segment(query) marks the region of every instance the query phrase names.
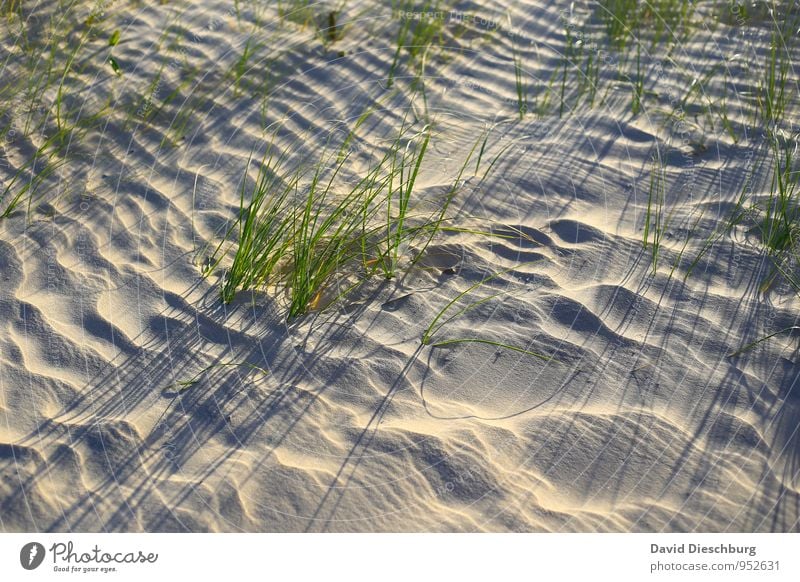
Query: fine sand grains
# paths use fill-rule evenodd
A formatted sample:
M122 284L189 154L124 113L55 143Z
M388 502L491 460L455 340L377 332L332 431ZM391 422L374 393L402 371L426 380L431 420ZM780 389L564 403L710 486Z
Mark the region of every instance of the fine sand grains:
M12 2L2 20L0 219L0 529L55 531L797 531L800 512L796 249L796 133L798 96L793 44L758 5L746 13L712 2L649 2L653 10L618 15L638 3L610 2L237 2L91 3L50 0L32 7Z

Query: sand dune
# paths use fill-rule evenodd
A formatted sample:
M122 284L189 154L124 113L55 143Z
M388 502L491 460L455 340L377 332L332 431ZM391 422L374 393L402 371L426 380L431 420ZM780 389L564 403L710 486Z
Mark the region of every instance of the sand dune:
M734 52L763 55L766 33L754 24L744 42L725 24L707 27L675 45L672 67L647 82L654 96L637 117L630 113L630 92L614 81L614 66L603 68L605 100L593 108L568 106L567 113L517 117L513 52L517 49L533 85L550 79L564 44L563 3L527 2L458 3L458 10L481 17L450 22L425 67L426 104L409 89L411 69L402 61L394 89L386 87L398 22L384 2L376 9L349 2L341 13L342 38L327 44L309 27L279 18L275 6L244 2L238 18L226 2L180 2L112 9L107 30L122 30L114 55L125 73L115 77L102 62L70 77L68 99L91 108L108 95L135 114L126 123L122 113L70 146L75 154L42 206L18 210L0 222L0 529L21 531L797 531L800 503L796 337L785 332L732 359L728 354L772 331L797 325L798 297L786 284L759 293L768 261L743 223L701 257L689 278L683 276L740 193L754 157L764 155L752 135L734 143L724 128L691 129L689 138L664 125L661 110L696 77ZM353 124L366 106L381 106L354 141L354 160L363 164L395 134L408 110L436 121L430 156L422 166L414 196L420 207L437 205L481 131L493 126L484 160L501 155L487 181L468 175L449 213L462 229L439 233L419 263L392 280L372 279L334 306L287 323L285 298L279 290L240 294L229 306L219 302L219 272L203 279L201 266L239 211L240 180L255 147L263 149L265 125L282 122L277 145L295 159L322 150L339 120ZM553 356L549 361L483 343L424 346L419 340L440 309L471 284L506 268L477 295L502 294L442 326L437 339L481 337ZM672 213L655 273L641 242L653 150L663 150ZM229 78L256 23L260 45L239 88ZM5 159L18 168L37 141L20 138L4 147ZM751 84L744 58L729 63L728 78ZM54 6L44 2L31 11L33 29ZM267 112L255 84L271 75ZM22 72L22 63L8 60L1 75L9 79ZM576 3L577 16L598 24L588 3ZM145 97L155 74L166 63L150 104ZM698 14L713 21L712 3L700 3ZM757 194L769 190L767 172L755 182ZM732 106L731 116L745 128L748 116ZM509 15L518 37L501 34ZM242 366L209 366L244 362L263 368L267 374ZM504 238L475 236L477 229L505 234ZM190 69L196 72L185 90L178 88ZM162 107L153 120L135 113ZM199 380L184 392L176 382Z

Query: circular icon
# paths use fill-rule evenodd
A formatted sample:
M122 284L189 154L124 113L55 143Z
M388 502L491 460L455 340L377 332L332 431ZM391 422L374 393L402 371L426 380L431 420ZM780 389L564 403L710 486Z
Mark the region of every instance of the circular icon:
M20 562L23 568L27 570L33 570L40 566L44 559L45 555L45 549L43 545L37 542L30 542L23 546L20 552Z

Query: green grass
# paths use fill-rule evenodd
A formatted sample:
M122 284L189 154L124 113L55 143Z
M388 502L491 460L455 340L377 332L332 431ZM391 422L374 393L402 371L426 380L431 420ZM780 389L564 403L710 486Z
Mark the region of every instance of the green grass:
M348 25L342 22L341 15L347 3L347 0L340 0L334 5L321 3L311 0L279 0L276 5L279 18L286 22L292 22L303 29L312 28L315 39L319 41L326 50L343 38Z
M766 124L768 129L775 128L782 122L788 103L792 97L789 77L792 66L791 52L795 44L798 17L794 16L782 22L773 21L769 48L763 68L763 75L759 82L757 89L757 104L761 119Z
M426 221L421 230L423 237L427 235L412 264L414 264L423 257L425 252L437 233L441 231L448 211L460 188L462 179L480 143L481 146L477 157L474 175L478 175L490 130L486 130L475 142L470 150L456 176L446 193L440 211ZM509 144L498 152L492 160L476 185L476 190L481 187L500 159L511 145Z
M386 279L394 277L398 266L400 250L407 237L407 221L412 194L417 177L431 137L431 127L427 124L414 139L410 140L399 156L397 148L392 152L391 167L388 178L387 215L386 235L387 243L385 258L381 263Z
M288 227L282 213L299 177L295 176L281 184L276 176L285 160L284 156L275 157L275 153L270 145L262 158L254 189L248 202L245 201L246 193L246 175L242 180L239 218L235 224L238 228L238 242L232 265L226 271L221 288L221 298L226 304L233 300L238 290L262 287L268 282L279 261L286 254L288 245L285 232ZM222 258L221 243L212 258L215 267ZM225 239L231 234L230 230Z
M241 55L233 67L233 94L236 98L241 95L241 86L242 80L248 70L248 64L258 47L257 43L252 35L247 40Z
M566 44L563 58L562 71L562 75L560 95L559 118L563 116L565 105L565 94L567 82L568 71L572 64L573 53L575 52L575 39L572 33L572 29L567 26L565 33Z
M86 28L81 35L78 42L69 53L68 57L61 74L57 89L54 114L58 134L62 135L66 133L66 127L68 114L64 109L64 102L63 102L65 86L68 77L72 71L79 51L83 48L86 43L90 28Z
M67 98L70 94L69 83L81 56L86 54L91 38L97 36L96 26L81 26L75 34L69 35L69 28L74 22L74 13L68 12L56 18L52 15L49 21L48 46L24 45L24 51L28 52L28 58L19 61L23 79L15 88L24 98L23 115L18 109L15 113L24 120L20 138L35 147L33 153L16 168L0 189L0 218L10 217L24 203L29 213L34 204L52 193L51 177L69 165L69 152L71 144L80 142L94 128L106 120L108 100L95 110L85 113L86 101L75 107L69 105ZM10 123L1 130L7 136L13 127ZM91 59L95 52L83 59ZM14 97L4 93L3 98Z
M339 20L339 10L332 10L327 12L325 19L325 24L319 28L324 44L328 46L338 41L343 37L344 29Z
M744 207L745 196L740 197L740 202L737 206L743 209L729 221L730 225L740 222L743 217L748 216L756 223L756 228L760 236L760 242L770 260L772 267L760 284L759 289L760 293L767 293L780 277L784 280L796 295L800 296L800 277L797 270L800 263L800 169L796 158L798 147L797 143L779 135L771 135L769 145L771 156L771 171L770 192L763 203L753 203L748 207ZM767 334L730 353L727 357L735 357L752 349L761 343L781 334L799 330L798 326L791 326Z
M636 50L636 73L632 83L632 87L631 110L633 115L637 115L642 109L642 102L644 95L644 75L642 70L641 57L641 46L637 41Z
M731 232L734 227L747 221L758 235L760 245L771 261L773 267L760 284L760 292L767 292L780 275L800 295L800 278L792 264L797 263L800 239L800 166L797 159L798 144L792 139L772 134L768 141L769 155L769 192L760 200L755 199L753 184L762 167L761 163L752 168L745 180L735 205L722 226L718 228L709 236L686 272L687 279L703 256L719 241Z
M800 193L798 186L800 179L800 168L795 157L798 145L789 139L776 137L772 137L770 145L773 157L773 168L770 195L765 203L764 211L760 229L762 242L771 254L779 254L793 247L797 241L800 225L798 221L798 200Z
M652 0L648 2L639 2L635 0L606 0L597 3L595 13L604 25L609 45L620 55L618 77L631 87L631 110L633 115L637 115L643 110L645 94L644 82L647 75L646 56L665 51L668 60L672 51L680 42L688 40L694 8L693 3L686 0ZM642 54L644 44L646 54ZM663 47L665 41L667 46Z
M484 344L499 347L532 356L546 361L553 360L552 357L527 349L490 339L475 337L450 338L435 340L434 337L438 335L444 326L462 316L466 313L498 297L505 295L507 291L496 292L484 297L465 303L471 294L497 278L518 268L520 264L516 266L496 272L476 282L459 293L444 306L436 315L423 333L421 340L422 345L429 345L433 347L443 347L457 344L474 343ZM444 317L449 313L449 317Z
M728 354L727 357L732 358L742 354L754 348L761 343L781 334L788 332L796 331L800 330L800 327L796 326L791 326L771 333L745 345L738 349Z
M725 79L719 90L720 96L716 101L712 100L712 92L708 90L703 90L703 94L706 102L705 107L706 114L709 120L712 132L716 131L715 125L713 120L715 116L720 120L722 127L731 139L734 144L738 144L740 140L733 122L728 113L728 86L727 79ZM715 73L720 64L712 68L706 76L709 77ZM727 61L724 66L725 71L729 66Z
M177 85L162 101L154 113L153 118L161 118L169 123L163 129L163 135L159 145L160 148L178 147L189 133L190 129L190 122L197 117L196 113L210 103L213 107L213 98L208 96L211 92L208 87L202 85L203 76L199 68L191 66L182 71L183 77ZM223 86L220 90L224 91L228 89ZM171 117L166 113L170 111Z
M600 54L595 45L590 40L590 31L585 24L580 30L570 21L564 25L564 46L557 63L549 74L549 78L542 83L543 87L531 98L528 88L528 83L516 42L517 34L510 33L512 41L512 56L515 72L515 82L517 98L517 107L521 120L527 112L533 112L540 117L548 115L551 111L551 99L555 93L558 100L558 117L562 117L570 110L578 110L582 107L594 108L597 97L597 92L600 85ZM511 23L509 15L509 27Z
M596 13L605 27L608 40L611 46L622 54L629 49L631 40L641 43L645 36L650 37L652 48L665 40L672 45L686 39L694 11L694 3L687 0L652 0L645 2L634 0L602 0L596 4Z
M401 19L389 40L387 85L408 85L426 100L426 116L411 122L409 113L387 145L375 148L357 160L349 147L373 111L364 112L342 143L330 140L324 149L300 158L277 137L249 161L240 185L238 211L213 254L207 274L222 269L220 296L228 304L243 290L282 291L290 319L335 303L371 277L393 279L415 266L441 232L495 237L486 227L465 228L450 215L467 174L483 172L479 186L496 166L504 150L489 161L489 131L477 136L452 182L430 188L438 197L419 195L438 129L427 114L426 67L447 39L456 37L445 17ZM208 72L185 59L181 71L167 72L165 57L140 81L127 110L110 112L104 95L96 96L101 106L86 111L80 81L94 73L109 85L135 84L133 63L125 62L123 49L130 40L112 14L86 17L70 1L57 4L70 14L52 13L39 19L46 30L38 36L28 29L21 0L1 0L8 42L20 47L19 75L0 88L0 132L13 164L0 188L0 217L7 217L54 195L61 170L72 170L71 146L94 137L91 132L125 114L124 131L132 130L134 115L156 131L163 130L162 146L179 144L200 112L217 103L219 88L260 106L262 128L270 125L273 67L281 75L280 51L267 55L269 68L256 67L264 47L280 44L281 38L265 38L259 25L250 29L240 53L224 63L228 70L214 71L207 86L195 81ZM606 33L609 45L620 54L618 75L625 80L633 116L645 112L647 67L666 56L672 69L681 69L672 49L682 36L689 34L695 4L684 0L610 0L597 3L598 20L587 22L579 33L570 25L565 30L563 57L545 67L543 88L528 78L534 69L524 60L534 54L511 35L511 52L516 100L508 87L508 109L522 121L528 113L567 115L583 106L594 107L601 76L599 52L585 43L587 32ZM750 188L758 170L752 170L726 223L713 231L686 272L687 278L710 248L746 220L774 269L759 285L764 293L782 276L800 296L798 244L800 237L800 171L795 140L784 137L796 120L796 77L792 61L798 26L797 12L765 20L772 27L768 47L760 63L747 119L757 129L766 129L768 194L757 198ZM678 80L685 89L668 119L676 118L706 133L720 128L737 144L737 117L729 115L728 93L717 91L721 61ZM491 338L450 336L446 325L503 294L496 291L482 292L503 270L465 289L438 311L421 338L422 345L440 347L464 344L485 344L548 360L549 356ZM344 1L321 8L310 0L281 0L276 7L283 22L314 29L300 36L317 50L340 42L349 24L343 20ZM671 217L667 173L660 151L655 153L650 170L642 243L651 253L649 268L658 271ZM443 0L393 1L394 9L419 13L446 13ZM730 355L739 354L780 333L797 330L793 327L774 332ZM251 10L234 1L237 20ZM167 30L153 50L158 57ZM19 147L9 135L19 129ZM181 389L194 385L207 368ZM180 36L186 28L176 25L173 32ZM688 235L672 269L687 247ZM17 161L24 150L29 158Z
M416 197L417 183L432 137L432 126L416 127L405 118L396 136L382 153L374 153L368 167L356 170L350 146L358 131L374 112L372 108L363 113L340 144L329 143L315 159L291 160L286 153L278 154L273 138L260 161L258 175L250 188L246 176L242 180L239 215L213 253L209 272L215 270L232 251L233 257L222 278L221 297L224 303L230 303L241 290L284 289L288 298L287 315L292 318L337 302L373 275L380 273L386 279L395 277L398 271L415 265L437 234L446 227L448 209L460 189L466 169L474 165L476 175L483 170L479 186L496 165L505 148L481 168L481 160L487 147L488 132L482 133L467 154L457 174L434 211Z
M600 83L600 67L599 58L595 51L590 49L587 51L585 43L581 43L579 48L580 54L578 59L579 71L579 78L577 94L578 103L585 94L584 102L589 108L593 108L595 104L596 96ZM579 66L582 60L584 66ZM586 31L584 30L584 37L586 37Z
M654 275L657 271L662 240L668 226L669 218L666 214L666 192L667 184L665 168L660 150L657 149L652 159L649 182L648 199L644 222L643 243L644 249L651 245L651 267Z
M712 64L702 75L698 75L699 71L691 70L684 70L675 60L670 60L671 64L679 73L679 82L687 86L681 98L675 100L675 104L667 111L662 110L664 127L670 123L676 124L680 123L694 125L704 134L718 133L718 121L733 143L738 143L740 139L733 121L729 116L728 87L727 79L723 79L719 83L718 74L721 70L727 71L729 64L733 59ZM688 111L696 109L702 111L702 115L687 115Z
M515 84L517 99L517 109L520 120L522 120L529 109L528 94L528 85L524 70L522 66L521 58L517 49L515 37L512 36L512 54L515 76ZM509 20L510 23L510 15Z
M47 141L36 151L34 155L20 166L15 172L0 195L0 218L5 218L11 215L22 203L26 203L29 211L34 203L43 196L42 188L50 177L60 168L66 165L66 159L57 155L63 152L64 146L62 136L55 136Z
M638 26L639 14L637 0L605 0L597 3L597 13L601 21L605 25L607 36L612 47L620 51L624 50L633 31Z
M4 15L10 18L14 14L20 14L22 6L22 0L0 0L0 14Z
M652 0L640 4L641 16L641 22L650 23L652 31L652 43L653 47L666 40L669 44L683 43L687 40L696 3L688 0Z
M798 258L798 243L800 239L800 166L797 159L798 144L795 140L779 135L770 135L768 139L769 191L761 200L755 199L754 183L762 168L761 162L753 168L745 179L733 209L723 225L711 234L687 270L687 278L700 260L710 249L736 226L748 220L758 235L760 245L770 258L773 268L760 285L760 290L765 293L780 275L796 290L800 293L800 279L793 268L785 266Z
M341 274L361 256L371 233L363 226L370 223L374 210L374 203L383 190L382 183L378 178L381 163L341 196L336 193L333 185L350 157L347 153L333 167L327 176L323 173L328 160L321 160L316 168L304 198L300 195L296 200L301 203L299 208L292 212L290 220L291 264L289 269L288 286L290 296L289 317L295 317L313 309L324 307L328 302L326 295L336 301L354 287L333 280L337 275Z
M748 199L756 177L760 168L760 163L758 166L751 168L744 180L737 199L734 206L734 210L730 213L722 225L714 229L704 242L700 250L692 261L688 267L684 276L684 282L688 279L701 260L713 247L717 243L725 237L730 234L734 227L741 223L749 213L745 203Z
M25 203L29 212L34 204L44 197L54 197L52 177L66 169L72 170L71 150L78 146L95 130L107 122L110 114L111 93L107 86L88 97L80 95L76 86L78 77L87 72L94 72L98 78L115 74L114 67L119 65L109 54L120 41L119 30L109 34L102 30L103 19L86 18L80 14L78 3L65 3L52 7L52 12L40 14L38 22L41 26L35 38L22 33L18 37L18 49L23 55L16 62L19 81L13 82L13 92L0 91L1 106L7 123L0 131L6 137L11 135L32 152L14 168L0 188L0 217L8 217ZM6 143L6 151L15 149L14 143ZM28 22L22 22L23 32Z
M407 54L407 64L412 80L412 90L416 89L424 75L426 60L431 49L441 45L443 41L445 22L444 18L429 16L424 16L416 19L403 17L400 22L394 44L395 50L387 77L387 86L391 87L394 83L397 71L403 54ZM407 0L402 4L398 2L393 7L395 12L399 11L403 13L412 12L424 15L439 14L442 9L440 0L426 0L420 5L415 5L413 1Z
M349 289L340 286L357 264L383 267L387 276L391 276L399 260L399 251L408 232L406 219L415 181L430 138L429 130L425 127L417 136L421 141L414 145L412 140L404 144L408 129L405 125L389 149L359 177L353 179L348 167L352 155L349 144L355 132L372 113L369 109L358 120L355 127L341 145L323 152L314 164L307 161L291 164L284 154L277 156L273 147L269 147L261 164L255 187L248 200L243 179L236 246L232 265L227 271L222 284L222 300L229 303L239 290L262 289L270 283L285 287L289 296L289 318L326 305L326 297L341 298ZM381 226L377 220L382 208L387 221ZM392 215L392 200L399 206L399 214ZM218 247L213 260L216 265L222 258Z
M800 295L800 278L790 263L798 259L798 243L800 239L800 169L796 157L798 145L795 141L776 135L771 137L770 144L772 159L772 172L769 195L763 203L755 206L752 212L757 217L757 227L760 234L761 242L772 261L773 269L763 281L760 288L762 292L767 292L780 274Z
M294 23L304 27L312 23L315 17L314 6L315 2L312 0L278 0L277 5L278 15L283 19Z

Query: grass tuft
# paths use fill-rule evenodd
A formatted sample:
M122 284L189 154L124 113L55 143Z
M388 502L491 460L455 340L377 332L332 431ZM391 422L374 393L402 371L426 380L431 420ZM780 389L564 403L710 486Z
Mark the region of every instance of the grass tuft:
M412 89L417 88L423 78L427 56L431 49L442 45L444 36L445 20L438 0L427 0L420 6L415 5L412 0L407 0L395 13L403 14L395 41L395 50L387 78L387 86L391 87L394 83L402 55L406 53L408 57L408 63L413 81ZM421 16L415 19L404 16L413 13Z
M651 258L651 264L653 275L657 271L661 242L667 227L668 219L665 214L666 174L661 152L657 149L652 159L649 184L648 199L644 222L643 245L646 250L649 243L652 249Z
M404 120L398 134L382 154L373 157L366 170L357 170L352 158L352 143L357 131L372 113L371 109L361 115L354 127L338 145L330 143L314 163L309 160L291 161L286 154L279 154L274 136L260 162L257 177L249 189L246 175L242 180L239 215L213 253L209 273L222 263L229 250L233 248L233 258L222 279L221 296L223 302L230 303L239 291L251 289L260 290L272 286L285 289L288 297L288 317L297 317L311 310L321 309L339 300L377 271L392 279L404 263L410 267L421 257L432 240L442 228L448 208L460 187L462 175L478 150L486 147L487 134L481 134L474 144L439 209L431 213L416 210L415 195L419 176L432 136L432 126L416 127ZM421 244L414 258L409 252L417 241ZM484 179L496 162L495 157L484 173Z
M508 344L478 337L447 339L433 342L433 337L447 324L465 313L478 307L506 293L502 292L494 293L465 305L453 313L448 318L443 319L446 314L466 297L493 280L518 268L519 265L496 272L478 281L458 294L445 305L437 314L423 333L421 340L422 345L429 345L433 347L439 347L456 344L467 343L480 343L503 348L533 356L546 361L553 360L554 358L529 350Z
M528 96L528 86L521 60L516 44L515 37L512 35L512 53L515 75L515 85L517 97L517 107L520 120L522 120L529 109ZM510 15L509 22L510 24Z

